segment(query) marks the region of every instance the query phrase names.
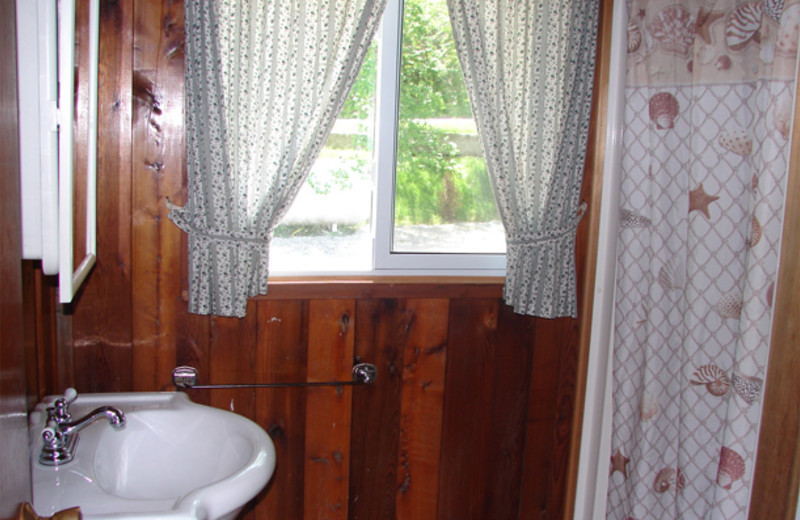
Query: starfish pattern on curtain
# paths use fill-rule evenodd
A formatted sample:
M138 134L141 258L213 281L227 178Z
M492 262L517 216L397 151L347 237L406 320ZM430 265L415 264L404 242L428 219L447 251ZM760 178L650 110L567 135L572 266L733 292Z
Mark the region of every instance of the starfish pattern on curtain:
M800 17L800 1L745 1L634 0L628 2L626 107L624 124L614 346L613 422L607 517L620 520L667 519L743 520L747 518L761 415L761 394L765 378L772 322L772 302L778 262L793 110Z

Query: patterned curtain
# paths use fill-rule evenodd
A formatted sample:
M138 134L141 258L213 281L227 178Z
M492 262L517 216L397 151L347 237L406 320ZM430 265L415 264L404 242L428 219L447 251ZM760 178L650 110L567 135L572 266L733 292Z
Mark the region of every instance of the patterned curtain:
M244 317L247 297L267 293L269 248L272 232L289 207L323 145L355 79L382 14L386 0L187 0L185 4L186 28L185 119L187 146L188 201L183 208L171 207L170 219L189 235L189 312Z
M584 210L579 200L590 119L599 0L541 0L521 2L517 0L447 0L455 41L500 215L505 228L507 248L507 262L504 298L517 312L542 317L576 316L574 245L576 227Z
M773 297L779 251L795 87L800 11L799 0L634 0L628 2L626 111L624 131L614 353L613 427L608 498L608 519L747 519L761 413L761 397L769 348Z

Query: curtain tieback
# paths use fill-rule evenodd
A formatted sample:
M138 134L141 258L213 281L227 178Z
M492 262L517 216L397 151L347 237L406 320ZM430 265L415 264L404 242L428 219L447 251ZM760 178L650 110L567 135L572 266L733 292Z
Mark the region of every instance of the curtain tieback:
M243 236L240 234L233 234L227 235L216 233L197 231L192 231L191 233L201 237L219 242L232 243L242 243L263 244L267 244L271 242L270 237L261 237Z
M507 245L533 245L539 243L559 240L567 236L573 236L576 232L579 223L586 211L588 205L585 201L580 204L578 211L568 222L565 226L558 228L535 233L516 234L507 237Z
M169 216L173 223L188 234L214 241L230 243L244 243L267 244L271 242L271 233L266 236L260 236L252 232L244 231L226 231L210 230L203 224L203 220L184 207L177 207L168 200L166 202L167 206L170 211Z

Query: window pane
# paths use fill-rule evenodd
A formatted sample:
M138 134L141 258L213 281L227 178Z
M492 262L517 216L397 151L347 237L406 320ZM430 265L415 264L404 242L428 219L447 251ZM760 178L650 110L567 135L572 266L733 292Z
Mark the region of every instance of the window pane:
M270 271L275 272L303 272L371 270L372 242L370 226L372 191L373 151L372 147L376 91L376 65L377 43L372 44L358 77L325 145L291 208L275 231L270 250Z
M505 253L505 241L464 84L449 21L446 0L406 0L404 5L400 86L397 164L395 183L393 252L468 253Z

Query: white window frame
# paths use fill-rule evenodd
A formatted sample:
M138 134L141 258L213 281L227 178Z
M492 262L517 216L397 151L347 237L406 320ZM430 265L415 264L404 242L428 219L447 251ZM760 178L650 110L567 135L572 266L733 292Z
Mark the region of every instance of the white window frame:
M403 0L388 0L377 36L380 42L377 68L373 176L373 193L371 227L372 241L372 269L368 271L328 272L324 271L300 272L273 271L276 277L329 275L338 276L445 276L505 277L506 254L454 253L407 253L391 252L392 242L394 204L398 117L400 85L400 68L403 13Z

